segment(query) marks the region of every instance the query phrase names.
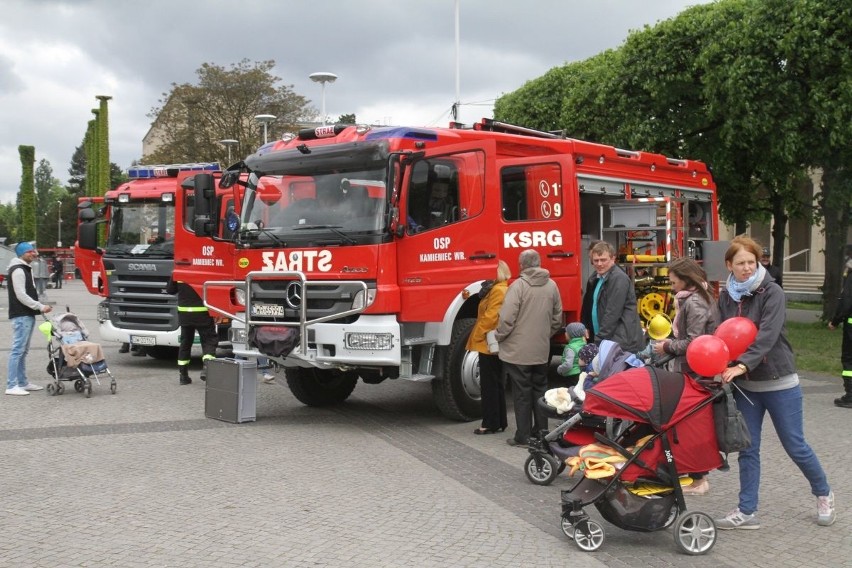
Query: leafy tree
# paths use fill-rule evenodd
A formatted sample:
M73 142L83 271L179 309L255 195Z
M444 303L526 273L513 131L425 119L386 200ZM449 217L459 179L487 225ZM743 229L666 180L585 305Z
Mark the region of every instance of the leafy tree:
M67 191L62 186L59 180L53 177L53 170L48 160L42 159L35 171L35 185L37 210L36 221L36 240L39 246L46 247L54 244L57 236L57 202L67 198Z
M85 139L80 146L76 147L72 156L68 172L69 176L68 185L68 191L73 194L79 196L83 196L87 195L86 190L87 187L86 182L87 160L85 150Z
M205 63L196 71L198 84L173 84L169 93L164 93L159 106L152 109L148 116L154 120L154 126L161 134L162 144L143 158L143 163L181 163L211 161L226 162L228 154L227 148L218 141L225 139L237 139L238 145L234 148L237 156L244 156L252 152L263 143L263 130L253 118L261 114L271 114L278 118L268 126L269 139L273 139L286 131L295 131L299 123L316 114L303 96L294 93L291 85L279 85L281 79L271 74L275 62L271 60L252 63L245 59L227 69L211 63Z
M353 112L352 114L344 114L339 117L336 124L350 124L352 125L357 124L356 120L356 116Z

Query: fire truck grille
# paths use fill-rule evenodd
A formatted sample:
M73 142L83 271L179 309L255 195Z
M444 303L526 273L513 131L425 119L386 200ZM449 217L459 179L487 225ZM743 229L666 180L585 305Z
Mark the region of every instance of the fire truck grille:
M117 270L112 273L109 281L110 301L109 317L113 325L119 328L128 329L168 332L178 328L176 298L166 293L169 277L162 274L121 273Z
M299 322L301 303L306 302L306 316L308 320L331 316L351 310L357 293L363 289L359 282L346 282L318 285L309 285L306 292L299 286L293 286L299 283L291 280L264 280L253 282L251 294L252 319L256 321L283 322ZM333 323L350 323L358 319L358 314L332 319Z

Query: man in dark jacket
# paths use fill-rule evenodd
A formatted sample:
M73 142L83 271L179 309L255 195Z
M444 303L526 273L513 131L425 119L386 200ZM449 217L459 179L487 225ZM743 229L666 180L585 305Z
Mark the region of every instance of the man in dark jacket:
M187 372L191 358L191 351L196 331L198 332L201 341L202 359L205 369L207 360L215 358L215 353L218 342L215 322L204 305L203 301L191 286L183 282L172 279L166 291L171 294L177 294L178 300L178 317L181 328L179 350L178 354L179 384L184 385L191 384L192 380ZM206 380L206 373L202 369L201 379Z
M591 261L596 273L587 281L582 308L582 321L590 331L593 341L599 344L604 338L615 342L625 351L632 353L640 352L644 347L645 341L637 309L637 301L633 283L628 275L615 264L615 248L607 241L596 241L589 249Z
M834 400L834 404L839 407L852 408L852 245L846 245L846 261L843 274L842 292L837 304L834 316L828 324L829 329L833 330L843 322L843 334L841 350L842 376L845 394Z
M16 257L10 262L7 273L8 289L8 316L12 325L13 333L12 346L9 354L6 395L29 395L30 391L42 391L43 387L29 383L26 373L26 358L29 348L36 315L49 313L53 307L40 303L30 264L38 257L38 252L30 242L21 242L15 247Z
M762 250L762 254L760 262L777 284L783 288L783 278L781 270L779 267L772 264L769 249L764 247Z

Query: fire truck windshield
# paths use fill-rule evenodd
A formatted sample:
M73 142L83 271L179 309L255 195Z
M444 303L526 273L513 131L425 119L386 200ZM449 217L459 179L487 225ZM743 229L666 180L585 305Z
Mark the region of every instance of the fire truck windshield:
M387 169L384 163L381 168L352 171L313 172L309 175L250 176L242 210L241 228L238 239L261 246L267 244L323 242L342 244L357 244L384 231L386 221L387 193Z
M165 258L174 256L174 225L175 211L173 202L138 202L113 203L106 249L107 254L123 256L141 256Z

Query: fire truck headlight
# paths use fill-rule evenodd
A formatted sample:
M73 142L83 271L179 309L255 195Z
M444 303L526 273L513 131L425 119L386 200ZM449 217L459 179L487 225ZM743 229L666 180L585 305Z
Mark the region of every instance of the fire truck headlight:
M390 350L393 346L393 335L388 333L353 333L345 333L345 343L347 348L351 350Z
M364 309L369 306L374 302L376 293L376 289L368 289L365 294L363 290L356 293L353 299L352 308L355 309Z
M229 329L229 339L232 344L237 344L244 345L247 343L246 338L246 330L243 328L233 328L233 327Z
M100 302L97 307L97 312L96 316L99 323L103 323L109 320L109 307L107 302Z
M245 289L241 288L234 288L234 292L233 297L235 305L244 306L246 305L246 298Z

